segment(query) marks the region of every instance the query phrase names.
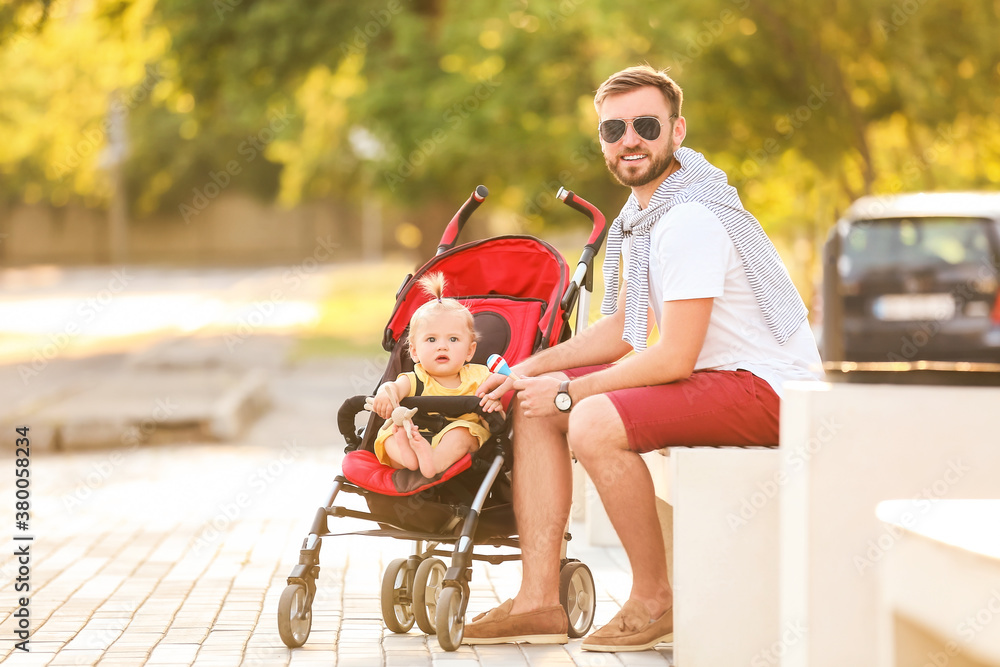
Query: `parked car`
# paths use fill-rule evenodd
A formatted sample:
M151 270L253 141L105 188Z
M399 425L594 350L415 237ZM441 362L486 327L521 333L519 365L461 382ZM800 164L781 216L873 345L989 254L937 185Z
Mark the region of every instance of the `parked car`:
M863 198L854 203L832 229L824 248L824 268L822 348L826 362L909 362L925 360L951 362L1000 362L1000 193L925 193Z

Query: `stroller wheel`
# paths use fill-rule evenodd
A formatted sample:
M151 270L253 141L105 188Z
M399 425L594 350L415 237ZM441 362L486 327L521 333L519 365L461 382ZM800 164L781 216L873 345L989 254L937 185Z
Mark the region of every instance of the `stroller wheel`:
M278 628L280 637L285 645L290 648L297 648L302 646L306 641L310 633L312 617L311 607L307 605L307 592L304 586L297 584L290 584L285 588L280 597L278 607Z
M412 607L412 594L413 570L408 566L408 558L400 558L392 561L387 567L382 580L381 589L381 608L383 620L387 628L394 633L406 633L411 629L414 622L414 617Z
M594 619L596 608L596 597L594 580L591 572L585 564L579 561L569 561L562 566L560 573L560 602L567 614L569 621L568 633L570 638L581 638L589 631Z
M413 612L417 624L421 631L427 634L435 634L436 630L435 626L438 601L446 571L446 565L438 558L427 558L420 563L414 576L413 589Z
M444 587L441 592L436 609L436 626L438 642L441 648L446 651L454 651L458 649L464 635L464 615L462 611L463 603L462 599L463 589L454 587Z

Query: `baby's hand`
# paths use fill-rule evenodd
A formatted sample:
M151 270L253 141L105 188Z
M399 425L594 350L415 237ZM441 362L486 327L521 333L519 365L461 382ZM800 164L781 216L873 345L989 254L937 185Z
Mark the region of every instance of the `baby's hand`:
M384 419L390 419L394 409L399 406L399 402L395 392L395 387L390 383L386 383L381 386L377 392L372 402L372 408L374 412Z
M498 411L502 411L502 402L497 399L492 399L485 395L482 399L480 404L484 412L489 413Z
M494 412L500 409L501 405L500 399L510 390L513 388L514 381L511 377L498 373L494 373L483 381L475 394L481 398L480 405L486 412Z

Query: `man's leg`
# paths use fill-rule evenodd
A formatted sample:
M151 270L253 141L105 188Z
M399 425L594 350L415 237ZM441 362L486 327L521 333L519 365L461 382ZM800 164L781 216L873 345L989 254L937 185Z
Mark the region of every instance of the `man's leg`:
M514 442L513 481L514 505L521 550L523 575L519 591L513 600L477 617L465 626L464 644L487 644L523 641L534 643L567 643L567 616L560 605L558 590L561 549L572 497L572 480L571 461L566 441L567 416L560 414L550 418L526 418L516 401L513 406Z
M566 440L567 416L560 414L550 418L524 418L519 405L514 406L514 443L513 479L514 505L522 555L522 581L519 592L515 598L512 613L522 613L559 604L558 584L562 540L567 527L572 496L572 477L571 460Z
M569 424L569 444L574 454L587 471L601 497L603 504L629 558L633 573L633 582L630 598L644 604L654 620L673 606L672 591L668 582L666 557L656 509L654 488L648 469L640 456L629 448L625 427L615 406L606 395L598 395L584 399L573 409Z
M593 479L609 516L630 559L633 571L633 587L616 623L606 625L583 641L583 649L603 651L642 650L672 636L672 594L656 511L652 479L638 452L670 446L772 446L777 444L779 400L771 387L747 371L700 371L681 381L648 387L635 387L584 399L572 410L568 430L569 445Z

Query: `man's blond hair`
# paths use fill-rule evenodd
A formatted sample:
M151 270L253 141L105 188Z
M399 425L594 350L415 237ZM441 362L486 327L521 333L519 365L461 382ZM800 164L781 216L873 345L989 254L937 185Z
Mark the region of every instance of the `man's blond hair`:
M680 116L683 99L683 94L681 89L675 81L666 74L667 70L657 70L647 65L640 65L627 68L612 75L602 83L596 92L594 100L595 106L599 112L602 103L607 97L626 93L639 88L649 86L658 88L664 96L673 114Z

